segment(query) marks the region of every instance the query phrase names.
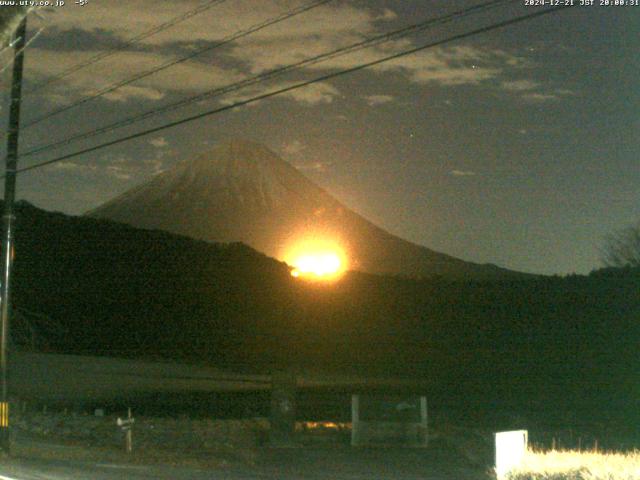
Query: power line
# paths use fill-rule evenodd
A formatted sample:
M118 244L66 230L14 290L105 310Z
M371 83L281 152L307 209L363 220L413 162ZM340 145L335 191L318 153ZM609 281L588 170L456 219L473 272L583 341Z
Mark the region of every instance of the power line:
M219 4L223 3L228 0L210 0L196 8L169 20L130 39L123 45L117 48L97 54L84 61L70 67L42 82L35 85L26 92L27 96L37 90L41 90L58 81L104 59L119 53L139 42L176 25Z
M370 38L288 65L268 71L250 78L208 91L116 122L99 128L71 136L64 139L34 148L21 154L21 157L32 155L49 149L56 148L124 127L166 112L178 109L187 105L233 92L249 86L275 78L289 72L363 49L408 36L438 24L446 23L462 17L506 3L514 2L516 0L492 0L485 3L454 12L444 16L428 20Z
M286 20L315 8L334 0L319 0L286 12L276 17L231 35L212 45L197 50L185 56L164 63L156 67L119 82L113 84L91 95L84 97L76 102L44 115L24 124L22 128L28 128L45 120L64 112L77 107L121 88L125 86L196 57L202 54L223 46L236 40L268 27L276 23Z
M88 153L174 127L219 113L295 90L312 84L331 79L347 74L359 71L392 60L424 50L501 28L565 9L571 7L562 5L538 11L467 32L456 35L391 55L347 69L324 75L283 88L259 95L218 108L163 125L94 146L16 170L16 174L40 168L65 160Z

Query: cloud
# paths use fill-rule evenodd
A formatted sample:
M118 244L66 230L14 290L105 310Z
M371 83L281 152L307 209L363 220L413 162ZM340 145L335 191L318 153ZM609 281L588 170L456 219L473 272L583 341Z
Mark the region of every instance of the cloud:
M455 169L449 172L451 175L460 177L469 176L474 176L477 174L476 173L472 171L468 171Z
M158 90L153 88L133 86L134 85L128 85L103 95L102 98L123 103L130 99L140 99L157 101L165 97L165 94Z
M119 165L130 166L132 163L131 159L123 155L114 155L108 154L103 156L103 158L111 164Z
M283 145L282 152L287 155L296 155L300 153L308 147L298 140L295 140L291 142Z
M294 100L300 103L311 106L321 104L332 103L334 99L339 96L339 90L333 86L325 82L311 84L311 85L284 93L283 96Z
M565 88L552 90L543 88L545 87L540 83L535 81L524 79L504 81L501 84L503 90L517 94L521 94L521 98L525 101L531 103L540 103L558 100L565 96L572 96L576 94L574 91Z
M537 102L556 101L561 99L562 97L573 96L578 95L575 91L568 89L556 89L549 92L540 92L527 94L523 96L523 100L530 102Z
M158 138L151 139L149 142L151 145L157 148L164 148L169 146L169 142L167 141L165 137L156 137Z
M70 103L81 97L92 95L141 73L149 71L173 59L169 54L130 51L118 53L64 78L64 80L53 84L51 88L45 88L42 92L49 100L58 104ZM241 80L242 75L234 69L204 64L197 62L183 62L160 72L141 79L103 95L103 99L121 103L133 99L156 101L162 99L170 92L192 94L211 89L216 85L223 85ZM29 73L36 83L41 82L79 63L90 59L101 52L96 50L74 51L56 51L32 48L26 58Z
M534 81L525 79L520 79L522 80L503 81L502 86L505 90L509 91L518 92L532 90L537 88L541 85L539 83Z
M147 159L143 161L143 165L144 164L151 168L151 174L153 175L157 175L165 171L164 163L161 158L154 158L150 159Z
M64 162L58 162L56 163L51 167L57 170L76 170L80 168L81 168L81 166L73 162L66 162L62 161Z
M52 22L57 29L65 31L77 28L96 33L106 32L118 39L125 40L131 38L133 32L144 32L202 5L201 0L129 0L125 2L92 2L83 8L82 17L72 8L55 9ZM215 41L306 4L306 0L235 0L221 3L172 26L169 30L142 40L142 44L152 46L165 45L181 42L189 44L200 41ZM261 42L269 38L284 37L299 37L310 34L325 34L340 33L351 30L363 32L372 31L374 22L392 21L398 16L390 9L379 10L368 8L357 8L342 1L313 9L251 35Z
M293 100L302 105L309 106L332 103L334 99L340 95L339 90L330 84L323 82L319 82L300 88L294 89L279 95L278 97ZM254 87L242 90L245 93L234 93L223 97L219 102L223 105L231 105L236 103L245 101L257 96L289 87L295 84L292 82L285 83L260 87ZM256 105L261 101L257 101L247 105Z
M414 83L423 84L432 83L447 86L455 86L468 84L473 85L499 77L504 72L506 63L513 57L498 50L489 50L466 46L457 46L423 51L416 54L401 57L375 67L381 71L401 71Z
M107 175L121 181L127 181L147 172L149 170L143 165L147 162L132 159L132 158L122 154L114 154L106 153L101 156L100 165L100 171L102 175Z
M53 163L52 167L54 170L83 173L92 172L97 170L97 167L95 165L85 164L79 164L75 162L67 161Z
M289 21L283 22L249 36L233 45L230 50L231 56L247 65L252 73L258 73L305 59L351 44L378 33L380 29L378 22L392 20L396 17L392 11L386 9L381 13L369 8L359 8L344 2L336 2L307 12ZM264 4L273 5L273 2L262 2L258 10L262 9ZM329 68L333 68L329 62Z
M395 20L398 16L391 10L360 7L343 2L319 7L254 33L221 49L215 61L201 59L216 66L189 61L140 82L141 87L175 91L198 90L240 79L240 72L230 68L228 60L243 65L252 75L283 66L330 51L378 34L387 29L379 24ZM145 70L169 60L180 51L175 48L188 45L213 43L228 35L257 24L304 4L301 0L240 0L221 4L142 41L137 51L121 53L95 65L92 76L76 82L78 87L100 88L100 84L114 81L113 77ZM397 71L404 72L410 81L420 83L433 82L449 85L477 83L497 76L505 65L515 65L520 61L517 57L498 50L489 50L466 46L433 49L404 57L377 67L378 72ZM58 31L82 30L93 34L110 35L123 41L131 37L131 32L143 32L199 5L196 1L182 0L178 9L176 3L168 0L131 0L107 5L102 2L95 2L83 8L82 22L68 9L58 9L52 23ZM412 41L405 39L362 50L307 67L309 71L346 68L415 46ZM47 50L46 57L33 62L37 69L52 72L94 55L90 44L81 50L62 52ZM151 94L143 91L129 91L128 96L140 95ZM319 100L311 100L311 104L329 101L326 95ZM146 46L153 46L153 51L143 51Z
M560 98L557 94L541 93L528 93L522 96L523 100L530 103L541 103L545 102L558 100Z
M132 173L128 171L128 169L115 165L111 165L106 167L106 172L111 176L119 180L123 180L124 181L132 179Z
M367 102L369 106L376 106L391 102L394 98L393 96L389 95L370 95L365 97L364 97Z
M498 77L508 68L512 68L524 62L521 58L497 49L486 49L468 46L434 48L405 56L371 67L370 71L381 73L398 72L411 82L420 84L433 83L449 86L468 84L475 84ZM302 36L298 38L270 38L267 44L263 42L244 42L232 50L232 55L249 66L252 73L258 73L305 60L362 40L362 36L354 34L355 29L347 29L343 31L332 31L330 35L319 34ZM364 63L369 63L390 55L415 47L415 43L406 39L386 43L334 57L306 66L307 71L331 71L351 68ZM363 32L371 31L366 36L372 36L379 33L370 25ZM270 51L269 55L264 54L265 50Z
M127 181L137 178L145 177L150 174L155 176L165 170L164 159L165 153L168 149L164 148L155 152L155 157L135 160L125 155L118 155L108 154L102 155L96 163L79 163L71 161L63 161L52 164L50 168L64 174L72 174L86 176L93 178L109 176L121 181Z
M397 19L397 14L391 10L387 8L386 8L381 15L379 15L376 19L376 20L383 21L391 21Z
M383 23L396 21L398 15L390 9L376 9L346 2L334 2L311 10L247 36L216 51L176 65L104 96L106 100L121 103L131 100L158 101L171 94L190 95L233 83L247 77L319 55L377 35L390 28ZM224 2L164 31L146 38L125 52L120 52L71 75L54 88L47 89L47 98L58 103L68 103L117 82L176 59L187 50L208 45L212 46L226 36L259 24L304 4L304 0L238 0L233 2ZM393 73L402 75L406 81L422 85L430 83L444 86L475 85L497 79L525 62L522 58L501 50L458 45L429 49L372 67L369 71L378 75ZM183 0L178 3L171 0L130 0L126 2L92 2L83 8L82 18L71 8L56 9L52 14L50 35L82 31L87 34L107 38L114 44L130 39L133 32L143 32L201 5L197 0ZM96 43L67 50L32 48L28 59L31 75L38 81L103 52ZM405 38L371 47L305 67L303 73L314 74L348 68L414 47L417 41ZM330 103L340 96L337 88L324 82L283 94L301 104L311 106ZM245 92L264 92L264 86L228 97L224 105L251 96ZM387 96L379 95L365 98L373 106L387 102ZM505 82L504 88L522 88L525 83Z
M303 171L322 172L326 172L331 165L333 165L333 162L325 161L326 162L317 161L312 162L302 162L294 164L294 167L299 170Z
M556 89L555 92L557 95L562 96L574 96L579 94L576 91L568 89Z

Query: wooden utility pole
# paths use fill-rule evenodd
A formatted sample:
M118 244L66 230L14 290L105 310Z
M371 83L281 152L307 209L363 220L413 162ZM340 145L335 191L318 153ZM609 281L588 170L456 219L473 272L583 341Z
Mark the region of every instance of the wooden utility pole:
M3 217L4 229L2 243L2 274L0 290L0 381L1 385L0 394L0 450L6 453L10 453L10 440L9 407L7 378L8 366L7 349L8 345L10 316L10 299L12 270L14 233L13 229L18 149L19 127L23 69L26 31L26 15L15 33L13 42L14 52L13 75L11 89L5 177L4 204L4 212Z

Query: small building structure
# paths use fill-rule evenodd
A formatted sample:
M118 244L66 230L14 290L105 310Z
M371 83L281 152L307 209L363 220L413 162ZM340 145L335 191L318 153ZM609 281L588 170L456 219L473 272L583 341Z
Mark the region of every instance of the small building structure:
M352 433L351 442L352 446L379 445L385 445L419 447L427 447L429 439L428 428L428 408L426 395L411 395L368 393L352 395Z

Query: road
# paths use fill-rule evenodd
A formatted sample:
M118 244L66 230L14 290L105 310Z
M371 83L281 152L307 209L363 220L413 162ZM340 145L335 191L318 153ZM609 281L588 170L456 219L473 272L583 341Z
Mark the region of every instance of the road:
M211 470L193 468L77 462L58 460L11 459L0 464L0 480L119 480L123 479L142 480L154 479L163 480L209 480L213 479L236 480L265 479L292 480L318 480L322 479L343 480L487 480L486 469L459 465L457 460L436 451L409 449L359 449L327 447L319 448L265 449L257 465L252 467L233 467Z

